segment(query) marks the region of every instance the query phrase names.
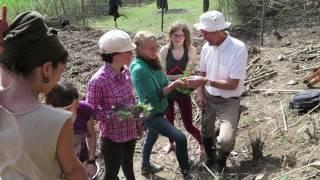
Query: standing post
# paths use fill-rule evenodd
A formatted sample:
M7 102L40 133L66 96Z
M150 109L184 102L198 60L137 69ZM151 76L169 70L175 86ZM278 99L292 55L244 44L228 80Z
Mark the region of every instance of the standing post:
M59 15L57 6L56 1L54 1L54 5L56 16L57 19Z
M60 0L63 11L65 18L67 17L66 11L65 8L63 1L64 0Z
M164 0L161 0L161 31L163 32L164 16L164 6L163 8L164 4Z
M264 27L265 15L266 1L267 0L264 0L263 5L262 13L261 26L261 36L260 43L262 47L264 43L263 44L264 38L263 39L264 31Z
M209 0L203 0L203 11L204 13L208 11L209 7Z
M84 0L81 0L82 16L83 26L85 26L85 21L84 8Z

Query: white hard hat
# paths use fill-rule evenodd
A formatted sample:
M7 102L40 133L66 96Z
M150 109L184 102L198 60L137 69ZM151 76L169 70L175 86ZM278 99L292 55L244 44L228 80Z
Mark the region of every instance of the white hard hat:
M132 41L129 35L125 32L121 30L112 30L107 32L99 39L99 43L98 43L100 50L104 53L109 54L113 53L130 51L134 50L136 47L136 46Z

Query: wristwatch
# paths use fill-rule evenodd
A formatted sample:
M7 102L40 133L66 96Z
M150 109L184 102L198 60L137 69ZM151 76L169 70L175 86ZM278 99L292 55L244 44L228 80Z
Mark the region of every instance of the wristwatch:
M90 159L92 160L88 160L87 163L88 164L94 164L94 166L96 162L95 159Z

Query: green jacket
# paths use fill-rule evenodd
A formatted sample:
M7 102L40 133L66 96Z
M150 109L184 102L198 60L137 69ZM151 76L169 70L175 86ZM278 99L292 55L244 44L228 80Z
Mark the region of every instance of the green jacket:
M152 69L149 65L142 60L138 58L135 58L130 67L132 82L135 89L140 102L145 103L149 103L151 104L153 108L151 112L151 116L156 115L161 113L165 113L166 110L168 105L167 98L166 96L162 96L162 92L164 87L168 85L169 81L167 77L164 72L160 70L156 70Z

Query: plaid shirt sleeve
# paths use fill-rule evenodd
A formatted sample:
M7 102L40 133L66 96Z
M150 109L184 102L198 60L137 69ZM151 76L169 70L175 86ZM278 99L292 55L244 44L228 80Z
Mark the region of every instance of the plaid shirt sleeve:
M87 102L91 104L92 105L94 110L93 113L95 119L99 121L104 119L106 118L106 114L102 112L102 106L101 108L103 101L102 103L103 97L103 88L101 87L101 83L96 79L97 80L93 79L95 80L90 81L88 87L87 98Z

